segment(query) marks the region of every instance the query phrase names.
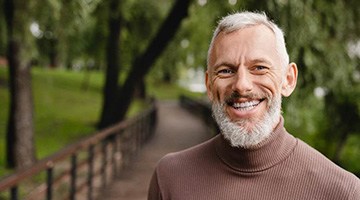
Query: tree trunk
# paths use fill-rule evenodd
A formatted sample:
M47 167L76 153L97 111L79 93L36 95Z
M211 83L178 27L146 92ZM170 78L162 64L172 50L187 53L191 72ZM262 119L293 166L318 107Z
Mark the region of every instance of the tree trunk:
M135 89L139 80L143 80L158 56L159 56L173 37L180 26L181 21L188 15L188 10L191 0L177 0L165 21L161 26L158 32L142 56L138 57L134 62L131 70L122 87L118 87L117 78L119 70L118 66L119 44L120 24L119 26L120 21L117 21L119 28L117 34L111 35L111 33L118 29L113 30L110 25L110 34L108 48L108 66L106 79L106 83L104 89L104 103L100 122L98 128L103 128L113 124L124 119L128 108L134 95ZM112 4L111 8L117 7ZM118 20L121 19L119 15ZM115 37L112 40L111 37Z
M134 94L134 97L139 99L146 100L147 96L146 87L144 79L143 79L139 80L139 81L136 86Z
M329 124L326 133L325 137L327 142L327 146L332 147L327 154L331 155L334 162L341 165L341 158L342 152L346 144L347 140L351 133L355 133L360 131L360 127L358 122L360 121L360 117L358 111L357 102L353 100L353 93L349 94L339 92L335 93L331 89L325 97L325 104L326 116Z
M21 2L23 1L4 0L4 10L8 33L8 49L7 56L9 63L10 108L8 125L7 130L7 151L6 155L7 161L7 166L11 168L20 168L29 166L35 162L35 152L33 136L33 105L31 85L30 59L25 55L29 50L27 49L28 41L26 41L26 34L28 34L28 23L29 17L24 14L29 12L29 1Z
M351 97L349 96L343 95L345 96L336 95L341 98L342 98L342 101L336 101L333 106L334 106L337 111L338 117L339 115L339 120L335 122L331 122L335 124L338 126L335 126L333 131L337 133L338 135L337 137L335 150L333 160L336 163L340 164L342 152L346 145L347 140L351 133L355 133L360 131L360 126L358 125L360 120L360 117L358 112L358 108L356 102L350 101Z
M191 0L177 0L170 12L168 16L161 26L154 39L150 43L144 54L134 61L132 68L123 86L119 92L120 96L117 102L118 102L116 109L114 121L115 122L122 120L125 116L134 94L135 88L139 80L143 80L145 76L148 72L153 64L163 51L174 36L176 32L180 26L183 19L187 17L188 13L188 9L190 5Z
M110 124L114 123L113 115L114 116L116 111L115 108L117 103L116 99L118 99L118 79L120 67L119 61L120 59L120 39L121 23L120 4L120 0L112 0L109 4L109 19L108 24L109 32L107 44L106 54L107 66L106 71L105 84L103 90L103 104L101 117L98 126L99 129L104 128Z
M59 66L58 59L58 49L57 44L58 46L58 40L56 38L52 38L48 40L49 44L49 54L50 68L57 68Z

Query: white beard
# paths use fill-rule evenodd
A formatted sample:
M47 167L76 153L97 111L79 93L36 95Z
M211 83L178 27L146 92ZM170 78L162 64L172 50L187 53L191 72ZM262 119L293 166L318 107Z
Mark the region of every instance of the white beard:
M239 121L233 122L230 120L225 111L225 103L212 103L212 110L213 116L218 124L222 134L230 142L233 147L239 147L247 149L253 147L268 138L279 121L281 113L281 96L277 95L272 99L267 98L269 102L269 108L266 112L263 117L255 122L251 122L250 119L244 119ZM252 129L245 128L247 123L255 123Z

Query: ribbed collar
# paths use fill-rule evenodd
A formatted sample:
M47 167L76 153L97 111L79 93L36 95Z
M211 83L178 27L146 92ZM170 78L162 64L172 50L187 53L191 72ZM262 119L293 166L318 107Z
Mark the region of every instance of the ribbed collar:
M238 171L245 172L253 172L262 171L272 167L279 163L288 157L292 152L297 144L297 140L285 130L284 125L284 120L281 116L281 120L269 137L264 141L254 147L247 149L239 148L230 146L229 141L223 138L220 133L215 140L215 146L218 157L227 165L233 169Z

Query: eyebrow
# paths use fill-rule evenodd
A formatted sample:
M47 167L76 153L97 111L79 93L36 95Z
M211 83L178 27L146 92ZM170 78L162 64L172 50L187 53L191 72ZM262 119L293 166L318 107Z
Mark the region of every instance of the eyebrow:
M248 62L251 63L262 63L269 64L267 65L273 66L273 63L267 59L263 58L255 58L257 59L253 59Z
M245 62L248 63L252 63L250 64L259 63L264 63L268 65L273 66L273 63L267 59L265 58L255 58L257 59L252 59L248 61ZM220 67L223 66L227 66L232 68L236 68L238 66L231 63L224 61L226 62L222 62L217 64L211 67L215 70Z
M212 65L213 70L215 70L222 66L228 66L226 67L236 68L237 66L231 63L227 62L222 62L218 64L217 64L213 66Z

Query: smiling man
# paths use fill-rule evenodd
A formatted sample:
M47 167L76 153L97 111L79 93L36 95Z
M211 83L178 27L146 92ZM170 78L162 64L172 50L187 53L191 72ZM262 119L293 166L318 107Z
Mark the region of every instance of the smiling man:
M280 28L272 22L262 13L243 12L230 15L222 19L214 33L208 53L206 79L207 93L212 105L213 115L222 133L204 143L183 151L166 155L158 164L150 184L148 200L195 200L266 199L282 200L295 199L304 200L308 199L327 200L360 200L360 180L352 174L340 168L307 144L289 134L284 127L284 120L281 115L281 99L290 95L295 89L298 71L295 63L289 63L289 57L287 53L283 34Z
M238 146L246 148L257 144L268 137L280 120L281 102L281 95L285 96L289 96L295 87L297 76L297 69L294 63L288 65L280 60L288 60L287 53L281 48L284 44L279 31L278 33L279 40L271 29L271 23L254 25L236 31L226 30L214 33L216 36L212 42L212 47L209 51L208 68L206 76L208 92L208 96L213 103L213 108L214 116L220 127L226 139L230 140L232 146ZM277 45L277 41L282 44ZM219 30L224 29L220 26Z

